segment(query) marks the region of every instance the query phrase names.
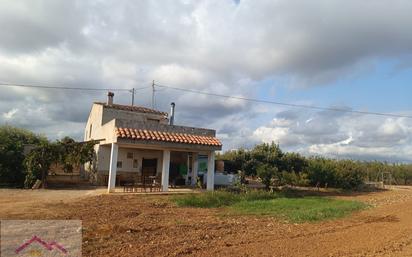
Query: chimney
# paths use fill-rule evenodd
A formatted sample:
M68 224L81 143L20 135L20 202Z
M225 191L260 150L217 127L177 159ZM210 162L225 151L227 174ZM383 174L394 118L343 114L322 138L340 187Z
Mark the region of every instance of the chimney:
M171 104L170 117L169 121L169 125L174 125L174 118L175 108L175 104L173 101Z
M108 92L107 97L107 105L112 105L113 104L113 100L114 94L113 92Z

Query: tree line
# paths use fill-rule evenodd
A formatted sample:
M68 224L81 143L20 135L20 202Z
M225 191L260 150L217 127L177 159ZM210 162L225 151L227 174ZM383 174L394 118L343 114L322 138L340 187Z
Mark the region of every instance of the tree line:
M383 181L387 183L402 185L412 184L412 164L391 163L375 161L338 160L321 157L305 157L298 153L282 151L278 144L272 143L267 143L257 145L251 149L241 149L230 151L217 155L217 160L225 160L225 170L235 172L240 171L245 176L259 177L266 187L282 185L291 185L329 187L349 189L356 189L361 187L368 181ZM0 126L0 185L23 187L31 187L37 179L41 180L43 187L47 185L47 175L52 164L60 164L67 173L72 172L74 167L93 161L95 157L94 146L96 142L92 141L79 143L68 137L52 142L43 136L37 135L27 130L8 126ZM31 150L25 152L27 146L31 146Z
M23 187L29 188L38 180L42 181L42 187L47 187L47 176L52 164L58 164L62 166L64 172L69 173L73 172L74 167L78 167L85 163L93 161L95 157L94 146L97 143L93 141L85 142L77 142L73 139L69 137L65 137L61 140L49 141L46 137L35 134L28 130L7 126L0 126L0 185Z
M251 149L241 149L229 151L217 155L217 160L225 160L225 169L234 172L239 171L246 176L251 176L258 177L266 187L284 185L331 187L347 189L358 189L365 185L366 182L372 182L383 181L387 183L402 185L412 184L412 164L404 164L373 161L339 160L316 156L306 157L298 153L282 151L278 144L272 143L264 143L257 145Z

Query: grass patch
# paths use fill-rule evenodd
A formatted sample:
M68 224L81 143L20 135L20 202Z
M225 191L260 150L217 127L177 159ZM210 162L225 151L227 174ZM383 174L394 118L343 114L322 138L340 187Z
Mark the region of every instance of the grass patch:
M229 208L231 212L235 214L252 215L263 215L279 217L294 222L314 222L328 219L341 218L355 211L358 211L365 208L366 204L360 202L354 201L340 200L322 197L305 197L303 198L281 198L270 200L244 201L236 203Z
M353 212L366 208L366 204L355 201L341 200L324 197L311 196L309 197L298 197L289 193L285 194L280 192L274 193L263 191L251 191L246 193L238 194L222 191L216 191L199 194L194 194L175 197L172 199L178 206L185 207L216 208L225 207L226 214L243 215L261 215L278 217L284 219L294 222L314 222L328 219L341 218Z
M213 192L207 192L199 194L192 194L174 197L173 200L178 206L183 207L188 207L211 208L216 208L229 206L243 201L266 200L274 199L278 197L278 194L264 191L251 191L247 193L243 193L239 194L223 191L215 191Z

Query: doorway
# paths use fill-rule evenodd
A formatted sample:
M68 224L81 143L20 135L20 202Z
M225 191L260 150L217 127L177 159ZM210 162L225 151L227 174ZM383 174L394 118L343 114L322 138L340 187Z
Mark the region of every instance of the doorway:
M157 159L144 159L143 157L142 164L142 174L144 177L151 176L156 176L157 172Z

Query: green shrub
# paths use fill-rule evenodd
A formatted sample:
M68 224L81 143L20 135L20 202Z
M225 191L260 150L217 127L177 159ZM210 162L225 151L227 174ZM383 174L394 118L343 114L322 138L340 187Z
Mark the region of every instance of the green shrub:
M269 188L272 184L273 178L275 177L278 170L276 167L271 166L268 164L263 164L257 167L257 175L265 186L266 190L270 189Z

